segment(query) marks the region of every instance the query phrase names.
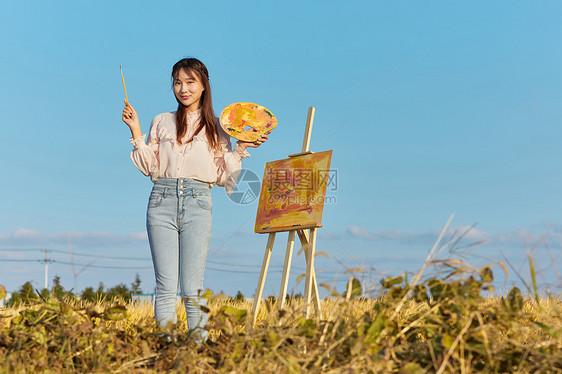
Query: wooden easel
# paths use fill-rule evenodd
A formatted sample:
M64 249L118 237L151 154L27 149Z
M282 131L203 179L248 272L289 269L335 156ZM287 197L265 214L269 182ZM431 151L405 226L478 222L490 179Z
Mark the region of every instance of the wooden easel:
M298 234L304 252L307 265L305 285L305 307L304 312L305 318L309 318L310 314L310 302L312 295L317 315L320 316L321 311L320 306L320 301L316 277L314 267L314 257L316 241L317 228L322 225L295 226L290 229L285 228L281 229L271 229L267 243L257 288L253 303L252 313L250 327L254 326L256 321L271 256L276 233L288 231L289 235L287 245L282 278L279 296L279 309L284 306L286 296L295 238L295 233ZM304 138L301 152L296 154L289 155L289 157L294 157L314 153L309 150L312 127L315 111L315 107L309 107Z

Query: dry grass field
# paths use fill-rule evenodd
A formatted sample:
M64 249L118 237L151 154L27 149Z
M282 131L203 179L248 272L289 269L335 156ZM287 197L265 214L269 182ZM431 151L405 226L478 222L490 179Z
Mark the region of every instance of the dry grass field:
M322 300L322 314L308 319L303 318L303 299L289 299L282 311L277 308L277 301L272 298L263 301L255 328L247 327L252 303L248 301L211 297L208 302L210 317L208 342L198 346L186 329L183 308L178 304L180 322L171 330L160 330L154 325L152 305L123 303L116 305L102 301L91 303L53 297L31 305L23 305L0 310L0 373L48 372L82 372L141 373L147 372L298 373L392 373L468 373L479 372L502 373L549 373L562 372L562 298L558 295L539 295L513 288L503 296L481 296L489 287L493 277L488 266L474 272L449 264L455 270L447 276L430 277L413 284L399 276L381 281L380 297L372 299L353 298L349 300L331 297Z

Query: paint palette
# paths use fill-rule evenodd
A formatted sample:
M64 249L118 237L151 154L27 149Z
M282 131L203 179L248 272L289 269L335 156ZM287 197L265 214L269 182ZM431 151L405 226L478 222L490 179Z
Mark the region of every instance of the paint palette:
M238 102L229 105L222 110L219 118L221 126L227 134L236 139L248 142L253 142L257 140L264 134L277 126L277 118L266 108L257 104L246 102ZM257 132L253 130L253 127L257 128Z

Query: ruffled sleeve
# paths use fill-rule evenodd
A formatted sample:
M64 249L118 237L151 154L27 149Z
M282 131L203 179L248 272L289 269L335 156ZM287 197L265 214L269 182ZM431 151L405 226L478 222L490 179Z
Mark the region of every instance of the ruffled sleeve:
M230 138L219 125L218 127L220 146L220 150L216 151L214 162L217 168L217 185L225 187L226 192L229 196L235 191L238 177L241 171L241 162L243 158L250 157L250 155L246 150L242 150L239 144L237 142L233 151Z
M159 166L158 151L160 139L159 134L159 125L162 119L162 115L157 115L152 121L147 140L145 144L145 134L135 139L129 139L134 148L130 155L131 159L137 168L146 176L151 176L151 180L156 180L159 176Z

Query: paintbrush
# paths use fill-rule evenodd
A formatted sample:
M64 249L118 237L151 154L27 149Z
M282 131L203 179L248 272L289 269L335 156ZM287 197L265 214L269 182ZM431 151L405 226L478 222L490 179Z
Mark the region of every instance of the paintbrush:
M125 98L126 106L128 106L129 105L128 100L126 88L123 74L121 65L120 64L120 69L121 73L123 86L125 94Z

